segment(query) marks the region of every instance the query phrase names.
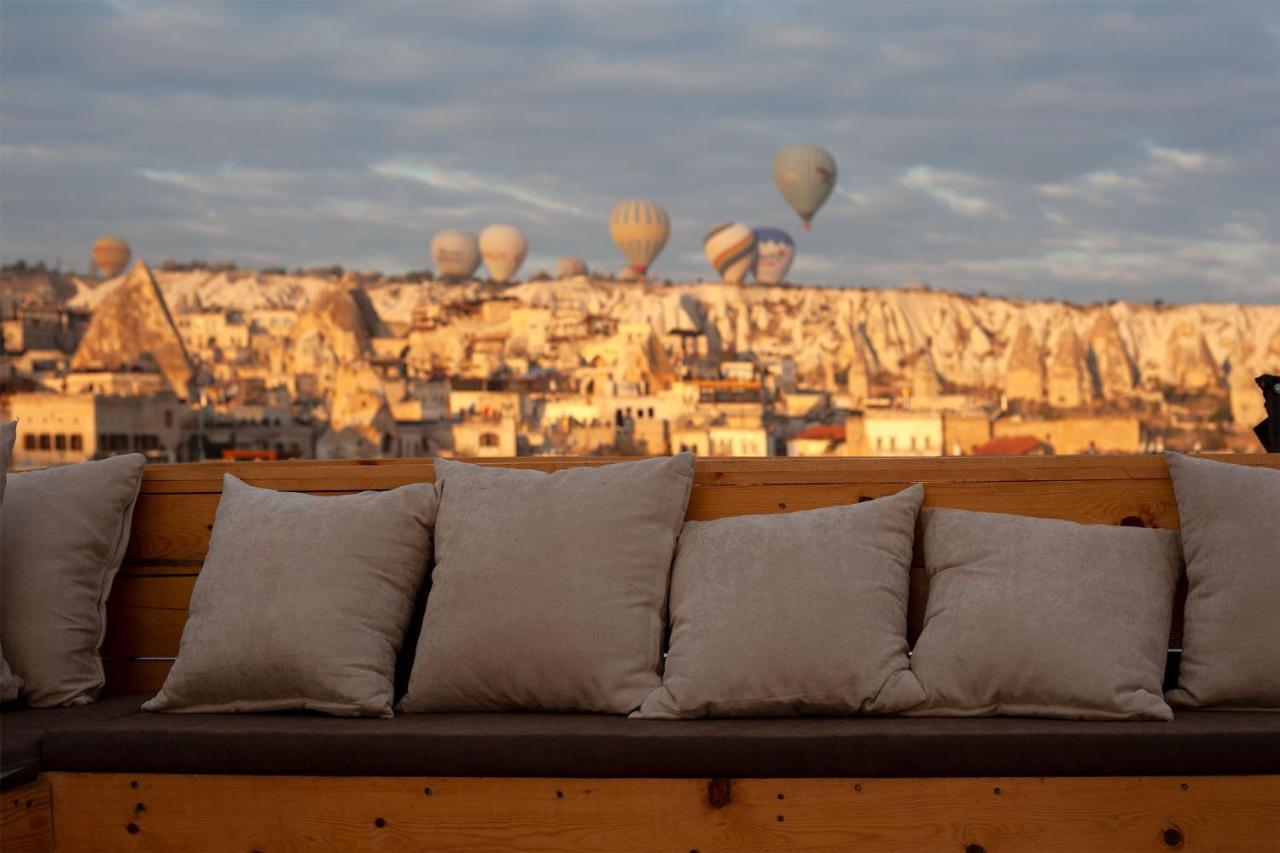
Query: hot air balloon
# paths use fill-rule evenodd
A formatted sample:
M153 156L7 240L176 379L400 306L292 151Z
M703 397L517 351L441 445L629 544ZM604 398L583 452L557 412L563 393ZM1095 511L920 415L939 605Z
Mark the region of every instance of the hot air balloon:
M131 249L128 243L118 236L103 236L96 240L91 248L92 260L102 276L110 278L120 274L125 268L131 256Z
M730 222L718 225L711 229L704 239L704 250L710 263L719 273L725 283L740 284L755 262L757 248L755 233L745 225L739 222Z
M439 272L442 279L449 281L460 281L470 279L480 262L480 252L477 239L474 234L456 229L447 229L436 234L431 242L430 252L432 260Z
M810 221L825 202L835 186L837 175L836 163L830 153L821 147L801 144L785 147L776 154L773 165L773 177L781 195L803 220L805 230L810 230Z
M754 271L756 279L759 283L774 285L783 281L795 257L795 243L788 233L778 228L762 228L754 230L757 244L757 255Z
M524 261L528 246L524 236L515 226L505 225L492 225L487 227L480 233L479 240L480 253L492 280L499 283L506 283L511 279Z
M648 267L660 253L666 244L670 231L669 218L664 208L653 202L633 199L622 202L615 207L610 218L610 235L633 269L643 277Z
M581 258L573 256L567 256L561 258L557 264L555 276L558 279L564 279L579 276L587 275L588 272L586 264Z

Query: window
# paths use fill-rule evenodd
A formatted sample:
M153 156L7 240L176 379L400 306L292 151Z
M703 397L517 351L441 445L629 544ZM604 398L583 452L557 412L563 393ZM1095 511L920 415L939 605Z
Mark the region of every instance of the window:
M27 451L35 450L37 445L37 438L35 434L29 433L24 436L24 446Z
M66 451L67 447L67 436L64 434L58 434L54 436L55 449L59 451Z
M480 445L483 447L498 447L500 442L499 436L493 433L481 433L480 440Z
M910 448L913 450L917 449L917 437L913 435L910 438Z
M923 445L925 449L930 449L931 445L931 437L925 435L924 440L924 445Z
M896 436L889 436L889 450L896 450Z
M70 436L70 447L72 451L83 451L83 437L79 434L74 434Z
M39 450L47 450L51 449L51 436L48 434L39 434Z
M165 410L164 415L164 424L165 428L172 428L174 420L172 410Z

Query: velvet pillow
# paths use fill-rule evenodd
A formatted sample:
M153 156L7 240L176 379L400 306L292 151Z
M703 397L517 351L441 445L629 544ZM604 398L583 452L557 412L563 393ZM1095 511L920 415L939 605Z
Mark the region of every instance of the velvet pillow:
M775 515L749 515L685 524L677 548L670 593L671 639L661 686L647 697L635 717L653 719L744 716L890 714L918 705L925 697L909 666L906 630L915 519L925 491L915 484L898 494L863 503Z
M911 666L926 694L925 704L907 713L940 716L1014 715L1107 720L1132 719L1168 720L1173 716L1162 695L1174 591L1181 565L1177 531L1098 525L963 510L935 509L922 511L924 562L930 585L923 630L913 650Z
M1184 612L1183 647L1177 685L1167 696L1171 703L1184 706L1210 706L1280 710L1280 470L1213 461L1169 453L1168 463L1179 510L1182 544L1187 564L1188 592Z
M11 421L0 425L0 527L2 527L3 499L10 456L16 433L16 421ZM0 702L9 702L18 698L23 684L23 680L13 673L2 651L2 638L0 638ZM2 565L0 562L0 578L3 574Z
M142 706L145 711L188 712L253 712L306 709L342 716L391 716L396 660L430 561L431 533L437 510L437 495L432 484L414 484L387 491L326 498L253 487L228 474L225 478L208 552L195 586L176 661L159 694Z
M141 454L130 454L107 459L9 476L3 502L3 536L0 540L2 639L4 657L25 684L20 698L33 707L83 704L94 700L106 681L99 652L106 631L106 601L127 547L133 510L140 487L145 460Z
M693 482L693 455L688 453L597 467L573 467L550 473L437 460L434 467L441 500L436 532L436 562L408 691L400 706L404 711L469 711L526 710L631 713L658 684L665 602L672 557Z

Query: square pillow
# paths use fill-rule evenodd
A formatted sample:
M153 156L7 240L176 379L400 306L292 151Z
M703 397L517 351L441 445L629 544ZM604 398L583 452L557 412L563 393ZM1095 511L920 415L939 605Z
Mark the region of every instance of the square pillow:
M16 434L16 421L0 424L0 517L2 517L3 498L9 461ZM22 679L13 673L1 650L0 652L0 702L9 702L17 699L23 685ZM0 649L2 649L2 638L0 638Z
M13 670L25 683L20 697L31 707L84 704L95 700L106 680L99 652L106 630L106 602L115 576L123 560L146 459L140 454L128 454L103 460L11 475L7 480L3 502L3 536L0 540L0 585L3 589L0 608L3 655Z
M1172 714L1162 695L1175 586L1181 566L1177 531L1098 525L962 510L936 509L922 511L924 559L930 583L924 626L912 653L911 668L925 691L926 703L907 713L938 716L1031 716L1110 720L1132 719L1171 720Z
M1184 610L1183 646L1177 685L1166 698L1176 705L1280 710L1280 470L1206 460L1170 453L1167 458L1179 510L1182 546L1187 566L1188 592Z
M745 716L891 714L919 704L925 697L908 664L907 617L914 529L924 490L918 483L895 495L863 503L775 515L748 515L703 522L687 521L681 533L672 574L670 601L671 638L661 687L650 694L634 717L650 719Z
M404 711L474 711L523 710L631 713L657 687L671 559L693 483L693 454L684 454L595 467L573 467L550 473L437 460L434 467L441 500L436 532L436 562L408 691L400 706Z
M143 705L145 711L204 713L310 710L342 716L392 716L396 659L430 562L431 532L438 505L432 484L414 484L387 491L323 497L253 487L226 473L206 559L195 585L177 659L158 695Z

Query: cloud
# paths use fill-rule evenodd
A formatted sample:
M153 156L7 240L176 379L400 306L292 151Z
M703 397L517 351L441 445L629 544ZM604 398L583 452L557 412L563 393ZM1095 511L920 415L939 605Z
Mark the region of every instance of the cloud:
M926 165L910 167L899 179L899 183L906 188L921 191L933 198L958 215L969 217L989 215L997 212L996 205L972 191L983 183L975 177L956 171L938 170Z
M541 211L582 217L590 214L578 206L499 179L478 175L464 170L444 168L427 162L388 161L373 164L370 168L374 173L384 177L409 180L452 193L469 194L485 194L502 196Z
M445 226L476 230L496 220L519 223L539 259L574 253L605 270L622 263L606 224L618 200L639 195L665 204L674 230L654 274L675 279L710 275L700 247L707 226L727 219L798 229L798 220L776 193L768 168L777 149L800 140L823 144L839 161L840 185L800 240L796 277L890 286L921 278L936 286L1049 296L1277 299L1266 266L1280 240L1277 216L1275 12L1264 4L1037 4L920 2L912 4L726 4L710 2L376 3L0 3L0 222L2 259L83 259L94 235L124 232L141 256L215 258L257 263L425 266L430 235Z

